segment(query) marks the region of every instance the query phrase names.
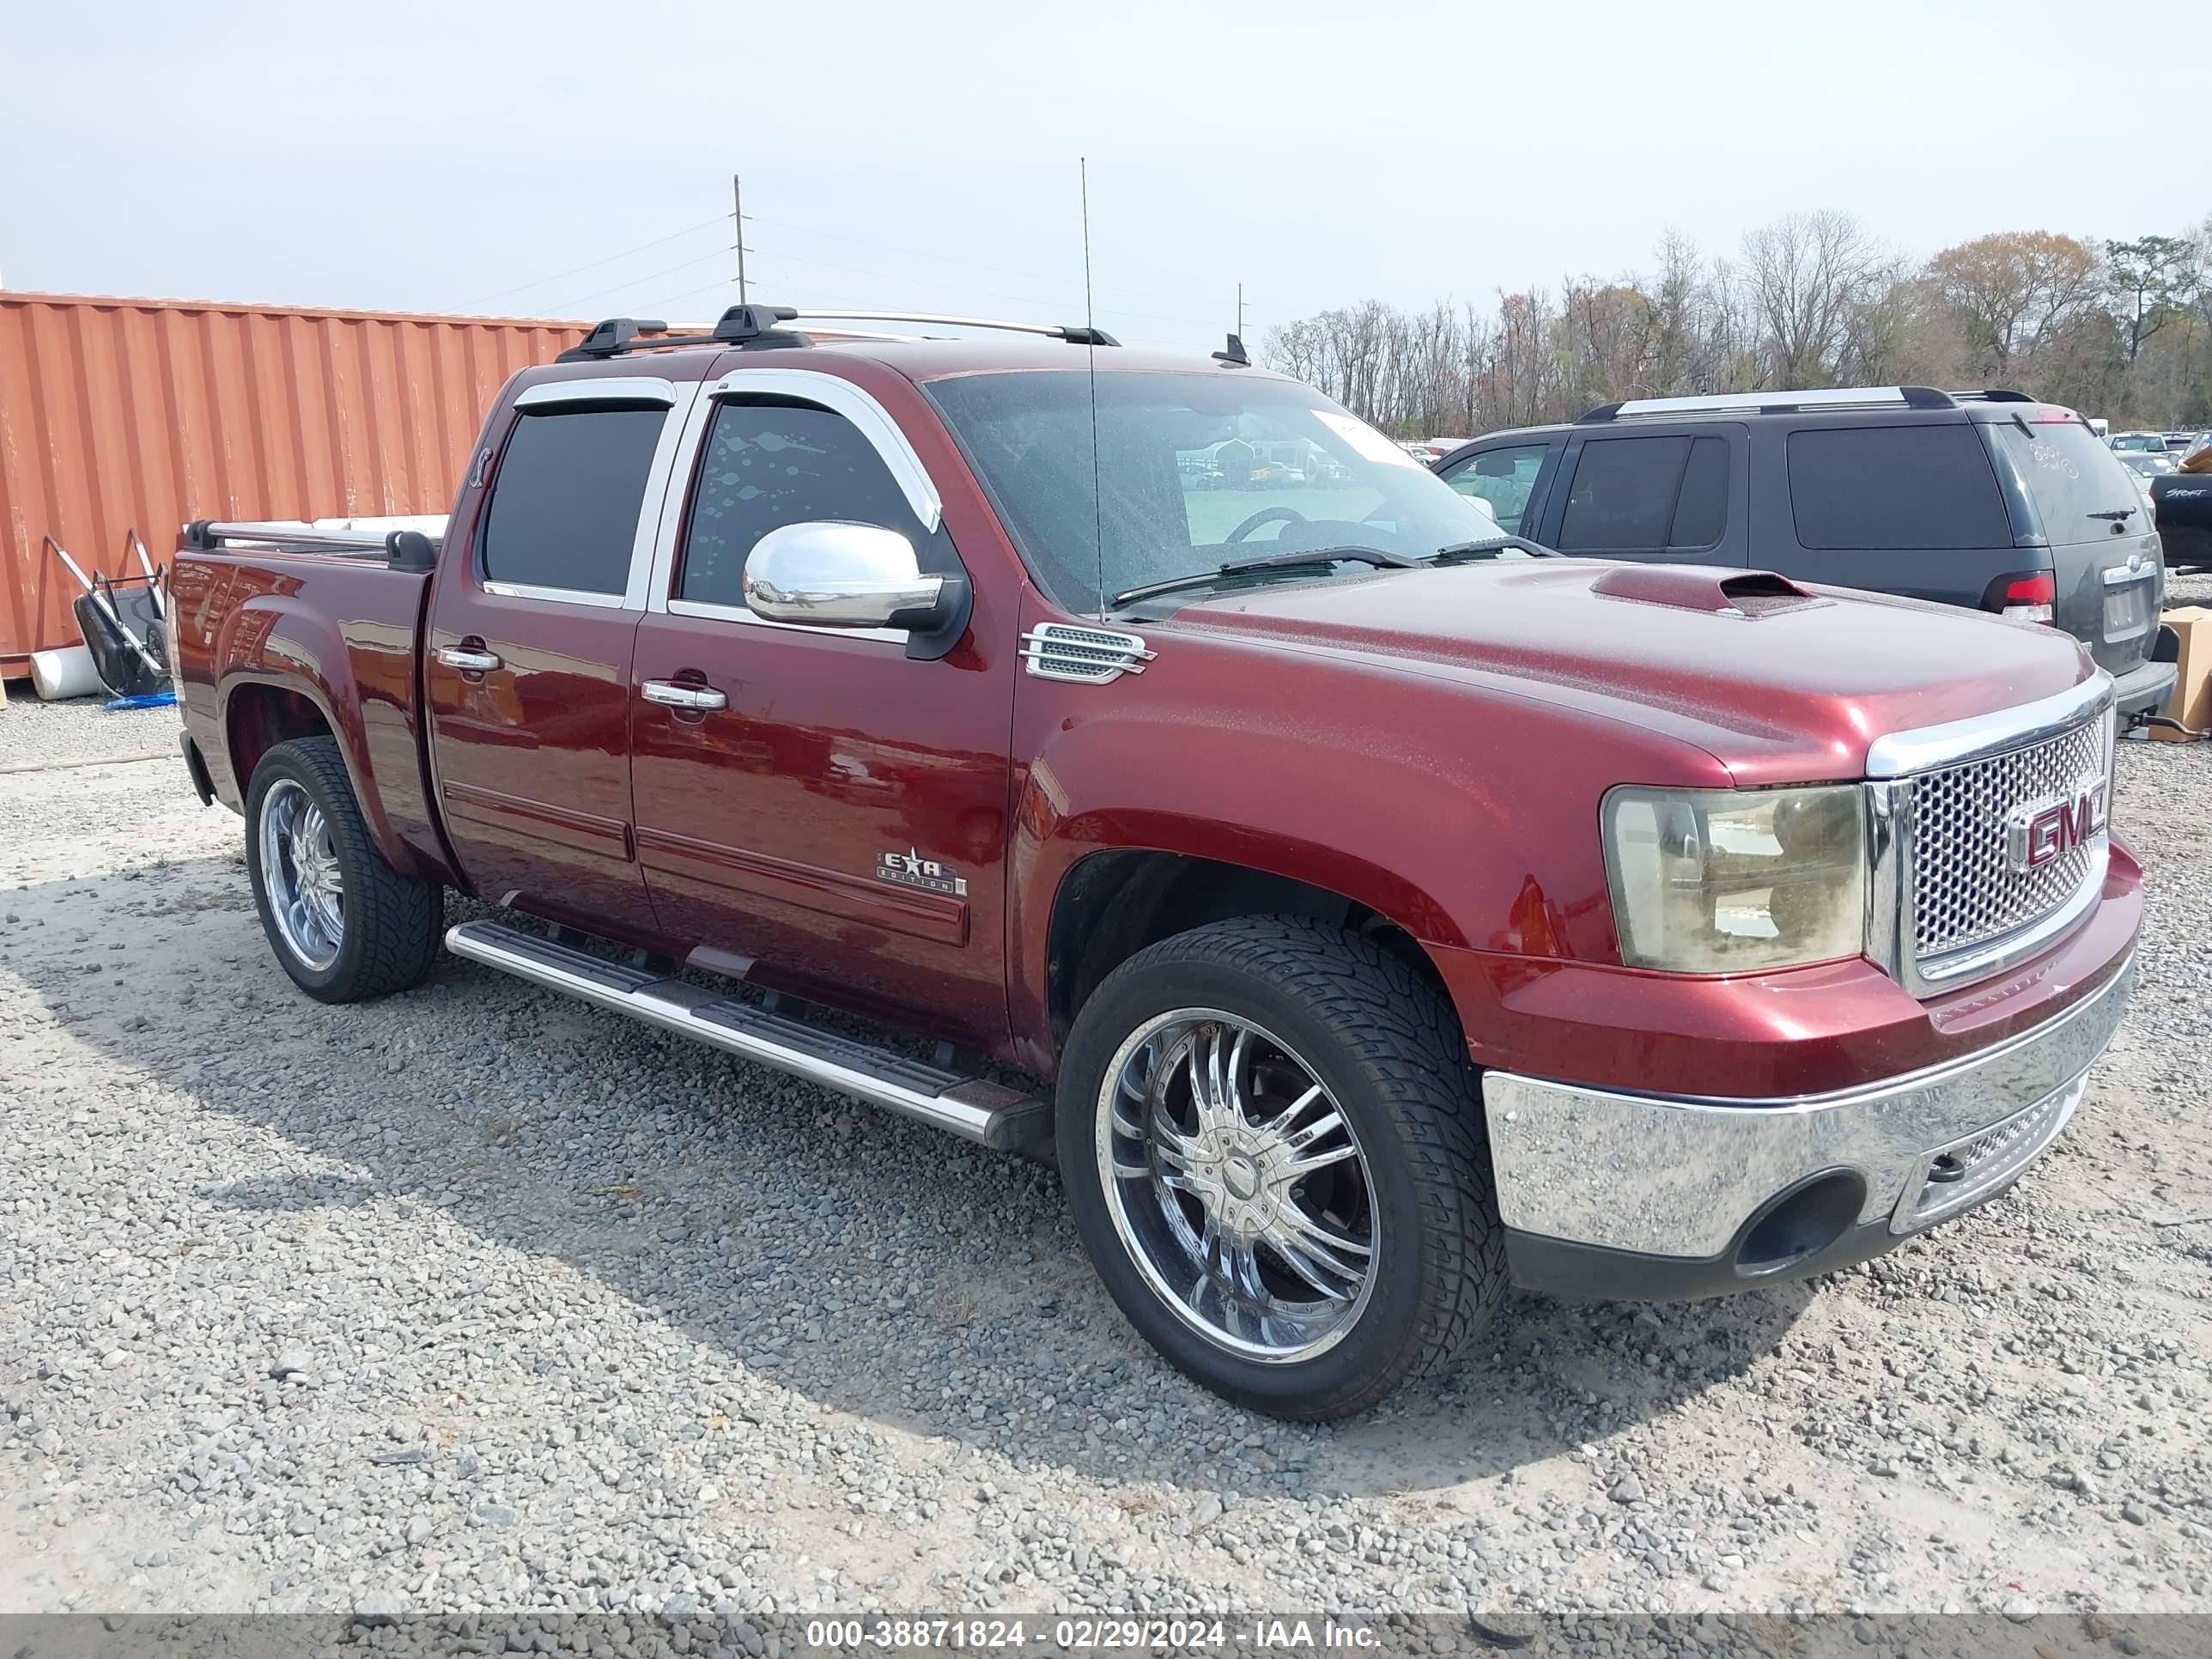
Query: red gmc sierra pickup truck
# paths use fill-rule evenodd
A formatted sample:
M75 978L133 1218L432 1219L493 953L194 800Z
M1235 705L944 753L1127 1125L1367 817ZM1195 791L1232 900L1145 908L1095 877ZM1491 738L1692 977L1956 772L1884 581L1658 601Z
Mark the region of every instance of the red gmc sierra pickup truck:
M441 537L400 532L371 545L276 526L187 526L168 607L194 786L243 814L252 890L277 961L309 995L347 1002L413 986L448 951L998 1148L1054 1155L1082 1239L1122 1312L1174 1364L1233 1400L1293 1418L1349 1413L1465 1346L1515 1283L1580 1297L1695 1298L1856 1262L2005 1189L2067 1123L2130 994L2141 870L2106 827L2115 738L2111 680L2053 629L1734 570L1568 560L1517 541L1386 439L1316 392L1224 350L1210 361L1139 354L1086 327L955 338L827 337L854 316L744 306L699 336L612 319L556 363L515 374L493 404ZM505 909L446 928L447 889Z

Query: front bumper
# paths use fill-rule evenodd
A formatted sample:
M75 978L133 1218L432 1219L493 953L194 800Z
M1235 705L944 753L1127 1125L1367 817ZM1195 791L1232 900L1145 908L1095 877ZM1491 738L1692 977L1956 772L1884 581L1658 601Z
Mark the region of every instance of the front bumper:
M1791 1098L1721 1099L1639 1096L1492 1071L1482 1080L1499 1206L1516 1280L1528 1286L1571 1294L1660 1300L1710 1296L1820 1271L1870 1256L2003 1190L2051 1143L2081 1102L2089 1070L2117 1030L2134 986L2131 955L2104 986L2051 1019L1971 1055L1919 1072L1833 1093Z

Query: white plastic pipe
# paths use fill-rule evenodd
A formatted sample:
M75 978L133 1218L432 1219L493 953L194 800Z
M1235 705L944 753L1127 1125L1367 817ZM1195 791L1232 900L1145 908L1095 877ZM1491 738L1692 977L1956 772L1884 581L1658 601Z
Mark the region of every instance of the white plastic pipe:
M80 645L31 653L30 659L31 676L37 696L43 701L58 701L100 693L105 690L88 647Z

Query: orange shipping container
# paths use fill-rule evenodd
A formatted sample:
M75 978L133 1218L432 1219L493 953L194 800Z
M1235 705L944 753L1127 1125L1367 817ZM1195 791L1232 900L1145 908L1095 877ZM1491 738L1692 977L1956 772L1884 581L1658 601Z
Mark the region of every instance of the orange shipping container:
M483 412L509 374L551 359L580 337L586 323L289 308L267 306L0 292L0 676L23 674L30 651L76 642L73 581L42 548L49 533L88 570L135 574L125 536L135 526L156 563L167 562L186 517L252 520L398 515L447 511Z

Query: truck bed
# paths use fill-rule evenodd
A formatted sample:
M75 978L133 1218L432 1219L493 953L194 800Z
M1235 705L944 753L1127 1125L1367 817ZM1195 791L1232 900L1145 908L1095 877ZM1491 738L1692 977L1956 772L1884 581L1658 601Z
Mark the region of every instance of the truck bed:
M273 542L210 550L179 549L170 580L172 659L187 739L197 748L215 796L241 812L253 763L270 746L311 727L313 713L337 735L373 830L395 867L445 877L448 863L431 813L423 749L419 644L429 584L428 571L393 568L380 549L313 550Z

